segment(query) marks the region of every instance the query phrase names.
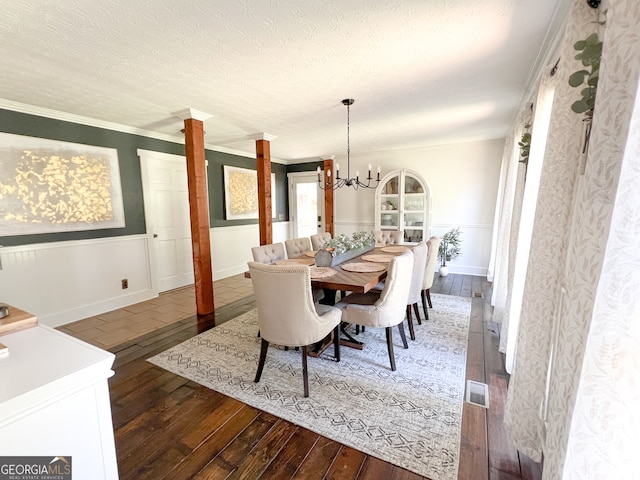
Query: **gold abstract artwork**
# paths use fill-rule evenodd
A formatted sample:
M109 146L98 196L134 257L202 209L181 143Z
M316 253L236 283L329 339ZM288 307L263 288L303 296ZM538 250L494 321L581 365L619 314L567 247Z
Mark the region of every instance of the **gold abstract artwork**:
M70 145L63 142L53 142L59 144L56 149L46 148L7 148L0 143L0 226L9 234L39 233L124 226L122 211L118 212L115 207L121 207L121 202L114 203L114 190L120 196L119 174L116 156L114 165L113 149L87 148L85 153L81 148L63 148ZM17 142L23 145L28 137L22 137ZM19 137L4 134L0 139L4 137ZM119 182L114 186L114 179Z
M23 207L17 211L5 212L4 220L26 223L60 223L83 222L90 223L113 220L113 212L110 191L109 161L103 158L88 158L84 155L65 158L55 155L40 156L30 151L24 151L19 163L15 167L14 176L4 183L0 183L0 197L12 199Z
M253 171L241 171L242 169L235 169L229 173L229 207L230 213L234 216L241 216L251 214L255 215L258 210L257 186L256 173Z
M226 210L226 220L251 219L257 219L259 215L257 176L257 172L254 170L224 165L225 212ZM275 174L271 173L271 189L272 211L274 217L276 214L276 185Z

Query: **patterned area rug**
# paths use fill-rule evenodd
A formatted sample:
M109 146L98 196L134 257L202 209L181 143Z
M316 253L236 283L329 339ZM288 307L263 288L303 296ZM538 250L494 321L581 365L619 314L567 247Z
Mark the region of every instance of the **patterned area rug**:
M416 327L416 341L409 340L409 349L402 348L397 328L393 328L397 369L395 373L390 370L384 330L371 328L357 337L366 344L362 351L346 348L341 348L341 363L332 361L333 346L319 358L309 358L310 398L303 398L301 355L299 351L270 347L261 380L257 385L254 381L261 342L257 335L257 311L253 310L149 359L153 364L339 442L434 480L457 479L470 309L470 298L434 295L430 320Z

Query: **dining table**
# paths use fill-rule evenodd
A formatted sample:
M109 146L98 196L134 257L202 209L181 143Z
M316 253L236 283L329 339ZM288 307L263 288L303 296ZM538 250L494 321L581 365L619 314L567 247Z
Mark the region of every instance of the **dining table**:
M312 267L311 277L311 284L313 288L321 288L324 292L324 297L319 303L333 306L336 302L336 295L339 290L343 296L346 292L365 293L370 291L386 278L388 266L393 257L401 254L413 246L409 244L403 245L394 244L392 245L378 245L373 249L340 264L329 267ZM341 327L342 337L340 341L341 345L352 348L362 349L365 345L353 337L348 330L351 325L343 323ZM319 356L330 345L324 342L322 345L318 345L310 355ZM324 275L319 275L315 272L322 272ZM310 257L312 252L308 252Z

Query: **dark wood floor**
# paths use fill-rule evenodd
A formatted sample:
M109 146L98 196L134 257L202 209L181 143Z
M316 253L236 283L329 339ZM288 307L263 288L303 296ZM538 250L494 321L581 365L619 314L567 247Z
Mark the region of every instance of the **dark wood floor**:
M251 407L152 365L145 359L213 326L211 322L198 323L195 319L187 319L112 349L116 354L115 375L110 381L111 399L120 479L240 479L357 479L364 480L389 479L406 480L423 478ZM467 378L488 384L490 389L490 409L464 404L459 479L541 479L541 467L514 450L502 425L502 416L508 378L504 370L502 355L497 352L497 328L491 323L490 284L482 277L451 275L436 280L431 293L473 297L467 363ZM256 306L252 296L216 310L215 324L220 324Z

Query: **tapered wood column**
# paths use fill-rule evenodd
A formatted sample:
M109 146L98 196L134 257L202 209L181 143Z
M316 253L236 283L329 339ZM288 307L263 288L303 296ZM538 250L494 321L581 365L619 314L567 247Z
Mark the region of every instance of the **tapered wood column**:
M330 232L332 237L335 237L334 220L334 195L333 184L335 175L334 160L332 159L324 159L324 177L325 181L323 183L328 186L324 191L324 213L325 231ZM331 176L327 179L327 171L331 169Z
M259 228L260 245L272 244L273 230L272 219L275 212L272 212L271 169L270 140L277 138L263 133L255 136L256 140L256 159L258 190Z
M214 310L214 299L210 241L209 210L204 143L204 137L203 120L211 116L189 109L183 117L184 122L185 146L187 165L192 247L197 315L202 316L213 314Z

